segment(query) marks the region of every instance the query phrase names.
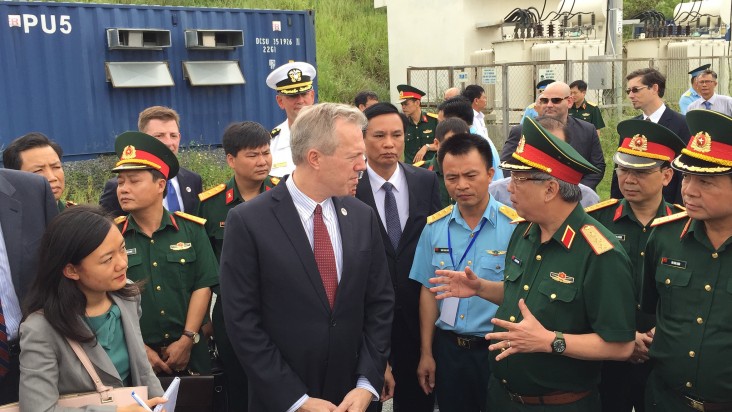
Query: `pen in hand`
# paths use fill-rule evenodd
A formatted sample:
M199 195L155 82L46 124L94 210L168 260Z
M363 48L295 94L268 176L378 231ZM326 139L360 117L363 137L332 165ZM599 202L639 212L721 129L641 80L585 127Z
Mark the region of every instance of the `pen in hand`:
M141 398L133 391L131 394L132 398L136 401L137 404L144 408L145 411L153 412Z

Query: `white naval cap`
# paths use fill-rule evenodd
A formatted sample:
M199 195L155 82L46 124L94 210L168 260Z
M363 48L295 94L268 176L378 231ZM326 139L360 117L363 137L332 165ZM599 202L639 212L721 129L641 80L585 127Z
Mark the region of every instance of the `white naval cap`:
M275 90L280 94L287 95L292 95L304 93L312 89L313 80L316 76L316 70L311 64L304 62L289 62L277 68L270 73L266 80L266 84L271 88Z

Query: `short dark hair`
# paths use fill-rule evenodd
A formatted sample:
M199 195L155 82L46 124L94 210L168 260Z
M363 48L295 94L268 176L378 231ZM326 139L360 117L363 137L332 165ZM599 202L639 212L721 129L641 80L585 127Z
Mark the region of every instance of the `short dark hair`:
M22 166L22 159L20 155L24 151L36 148L50 146L57 154L60 160L62 159L63 153L62 149L59 144L50 139L45 135L39 132L31 132L15 139L3 150L3 163L5 168L9 169L20 170Z
M641 77L640 81L644 85L650 88L655 84L658 85L658 93L659 97L663 97L665 93L666 81L665 76L656 69L652 68L644 68L633 71L626 76L626 80L629 81L637 77Z
M457 117L465 121L468 125L472 125L473 119L473 114L472 103L465 97L461 95L445 100L438 107L438 111L443 111L443 117L446 118Z
M456 156L468 154L471 150L476 149L481 156L486 166L486 171L492 167L493 159L490 145L486 139L476 134L468 133L462 133L453 136L442 143L441 142L437 156L441 168L446 154L450 154Z
M261 147L270 143L271 135L261 124L251 121L244 121L230 124L223 133L222 143L225 154L235 156L243 149L252 149Z
M485 93L484 88L478 85L472 84L474 85L468 85L462 93L462 95L470 101L471 105L475 99L479 99L483 93Z
M711 75L716 81L717 77L718 77L716 72L710 69L706 69L697 76L697 77L703 75Z
M391 114L398 114L402 122L403 130L406 130L407 124L407 117L401 113L399 111L393 104L386 102L379 102L365 109L363 112L368 122L369 121L374 118L382 115Z
M435 130L435 137L441 144L444 140L446 134L450 132L454 134L468 133L470 132L470 128L466 122L459 118L453 117L444 120L438 124Z
M354 101L354 106L358 107L358 106L362 104L365 105L367 104L368 100L374 100L378 101L379 100L378 96L375 92L371 91L361 91L355 96Z
M585 81L581 80L576 80L569 84L570 89L572 88L576 88L580 91L582 92L586 92L588 87L587 83Z
M78 265L85 258L95 251L104 241L113 225L111 218L101 207L90 205L79 205L67 209L51 221L40 242L38 258L43 264L39 265L36 278L24 302L23 311L23 319L39 310L43 310L44 317L59 334L67 338L82 342L89 342L95 340L96 336L90 332L82 319L85 314L87 301L77 282L64 276L63 271L67 264ZM124 298L130 299L140 293L138 284L129 283L115 293Z

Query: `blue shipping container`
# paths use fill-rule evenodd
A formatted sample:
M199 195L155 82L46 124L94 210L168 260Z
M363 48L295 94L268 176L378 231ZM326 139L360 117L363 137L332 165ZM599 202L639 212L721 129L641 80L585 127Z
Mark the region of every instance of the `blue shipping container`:
M280 11L101 4L0 2L0 149L15 138L32 131L42 132L62 145L66 160L78 160L113 151L114 137L123 131L136 129L138 112L149 106L162 105L174 108L181 116L182 145L220 144L222 132L233 121L253 120L271 128L285 120L285 114L276 104L273 91L266 86L265 79L272 69L291 60L315 63L314 15L312 11ZM237 67L243 76L245 84L194 86L184 72L184 62L230 61L225 71L241 81ZM133 67L121 66L123 78L111 76L118 82L155 79L147 72L137 74L152 67L166 77L166 66L174 84L160 87L114 87L107 68L109 62L136 62ZM197 73L196 79L219 81L218 71ZM190 46L199 41L199 47L186 47L186 35Z

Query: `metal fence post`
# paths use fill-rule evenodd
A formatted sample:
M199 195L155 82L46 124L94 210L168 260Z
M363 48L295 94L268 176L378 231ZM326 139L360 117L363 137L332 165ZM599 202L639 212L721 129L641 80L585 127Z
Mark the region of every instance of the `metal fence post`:
M501 65L502 71L502 109L503 117L502 121L504 130L504 135L507 139L510 130L509 105L508 92L509 88L508 73L508 65L504 64Z

